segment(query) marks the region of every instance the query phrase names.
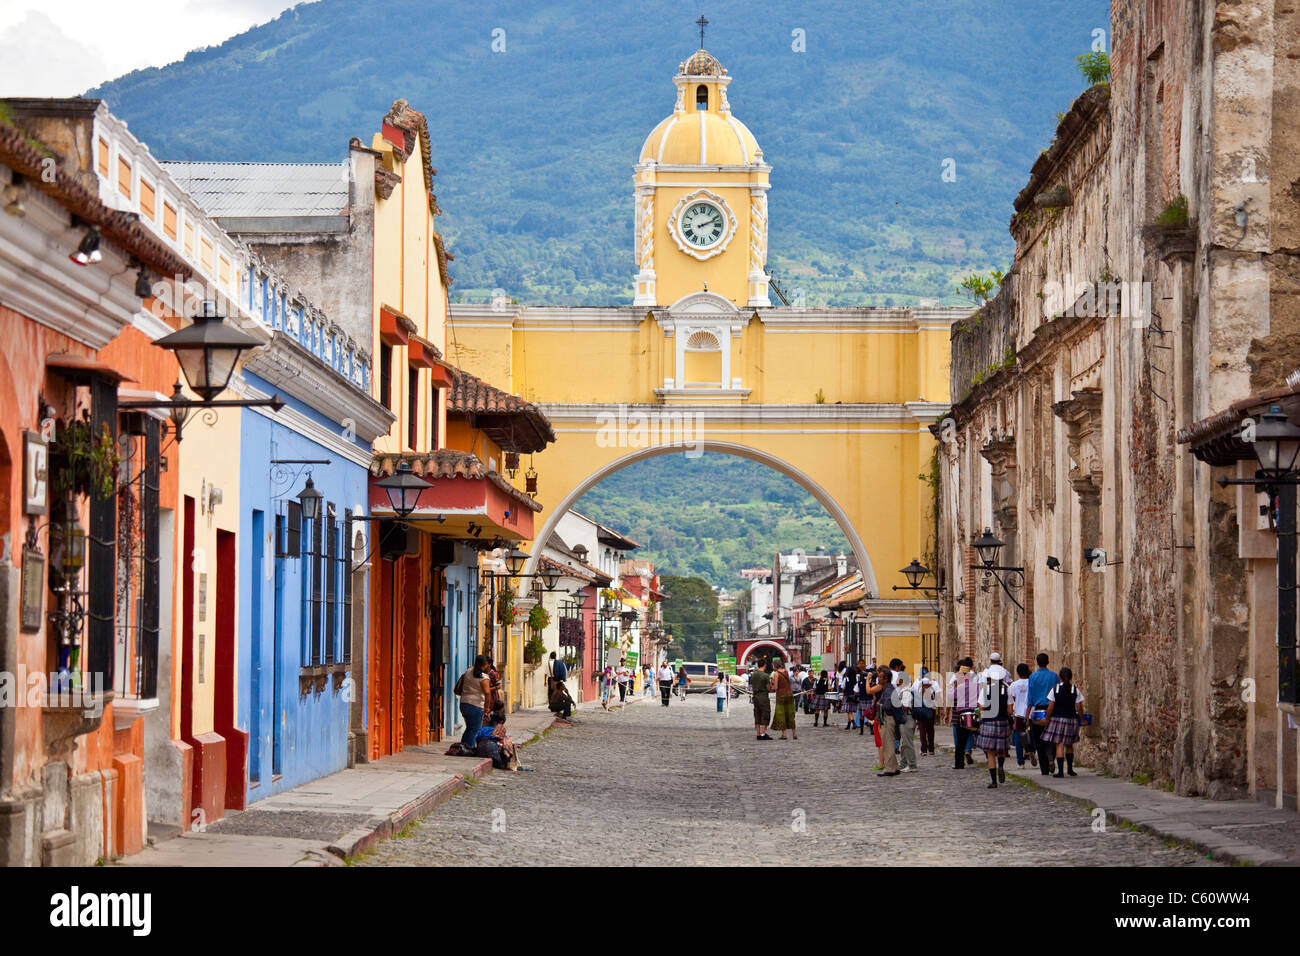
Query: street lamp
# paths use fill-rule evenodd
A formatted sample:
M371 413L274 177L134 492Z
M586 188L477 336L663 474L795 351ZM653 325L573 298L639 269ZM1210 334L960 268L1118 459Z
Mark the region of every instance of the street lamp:
M562 574L560 570L553 566L548 566L546 569L540 572L540 577L547 591L553 591L557 590L557 584Z
M1267 478L1277 478L1289 475L1294 470L1297 457L1300 453L1300 427L1291 423L1278 405L1273 405L1268 412L1261 416L1261 421L1255 428L1253 450L1262 470Z
M985 567L992 567L996 561L999 550L1004 546L1004 542L993 535L990 528L986 527L982 535L974 541L973 545Z
M512 546L511 550L504 556L504 561L511 576L521 576L521 572L528 559L529 555L521 550L516 544Z
M983 566L986 586L990 577L995 578L1008 598L1020 609L1025 609L1012 592L1012 588L1021 589L1024 585L1024 567L1002 566L995 563L1004 542L992 534L991 529L986 527L981 536L971 543L976 551ZM1004 572L1008 578L1002 577Z
M430 483L411 473L409 462L404 461L399 464L395 473L375 483L376 487L382 488L388 497L390 505L399 518L405 519L416 510L420 496L425 489L432 487Z
M154 341L153 345L174 351L190 389L206 402L210 402L227 387L236 367L240 354L261 344L257 338L225 324L225 318L219 314L217 301L205 300L189 326Z
M296 497L301 502L302 517L307 520L315 520L319 514L321 502L323 498L323 494L316 490L312 479L308 476L305 486Z
M908 581L911 588L920 590L921 582L930 572L928 568L920 564L919 560L914 558L906 568L900 570Z

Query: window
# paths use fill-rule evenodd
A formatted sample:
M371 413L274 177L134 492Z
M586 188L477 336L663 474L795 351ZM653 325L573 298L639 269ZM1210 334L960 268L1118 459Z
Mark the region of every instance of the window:
M418 394L419 372L416 368L408 368L408 410L407 414L408 426L408 447L413 450L417 448L418 428Z
M429 420L429 450L436 450L439 446L439 416L440 392L436 388L431 390L429 405L430 409Z
M142 178L140 184L140 209L143 216L152 222L155 218L156 213L155 202L156 195L153 185Z
M380 401L387 409L392 410L392 347L381 343L380 352Z
M701 84L697 88L696 96L697 110L707 110L709 97L708 94L708 89L706 85Z
M132 194L132 168L130 163L125 159L119 156L118 161L118 188L120 193L125 197L130 198Z
M324 557L323 550L323 541L324 523L319 516L310 522L312 533L310 537L310 559L308 563L308 569L311 582L311 597L309 621L310 635L310 661L313 667L322 663L323 590L322 586Z
M184 226L185 240L184 248L187 255L193 256L194 246L194 231L192 223L187 221Z
M201 249L200 260L201 264L205 271L211 273L213 266L213 247L211 242L205 238L200 238L200 245Z
M332 664L336 659L339 588L339 552L337 523L331 504L326 522L326 531L327 551L324 569L326 575L325 590L325 629L322 639L324 655L323 663Z
M97 171L101 177L108 178L110 169L109 160L109 142L100 136L98 142Z
M230 283L230 262L223 256L219 258L219 283L223 286L229 287Z
M277 557L296 558L301 557L301 533L302 527L301 504L296 501L288 501L285 516L277 516L277 531L276 535L277 551Z
M163 230L168 239L175 241L177 237L177 214L176 209L166 202L163 202Z

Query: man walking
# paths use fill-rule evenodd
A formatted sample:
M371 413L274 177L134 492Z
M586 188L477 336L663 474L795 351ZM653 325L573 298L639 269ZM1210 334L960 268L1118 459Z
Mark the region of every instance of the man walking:
M672 689L674 675L674 671L666 659L661 664L658 670L657 674L662 700L662 704L665 708L669 706L669 699Z
M1053 762L1053 745L1042 740L1042 735L1046 728L1046 720L1039 724L1033 720L1033 711L1037 709L1046 710L1048 703L1048 694L1053 691L1059 679L1056 673L1048 669L1049 659L1047 653L1039 653L1036 658L1037 668L1028 679L1029 723L1029 735L1031 747L1037 754L1041 775L1050 775Z
M905 670L901 659L895 658L890 661L890 669L893 673L893 697L896 705L894 710L895 720L899 730L901 765L898 772L916 772L919 768L915 746L916 721L911 712L913 702L912 680Z
M767 669L771 667L770 663L765 663L762 668L752 672L750 678L750 685L756 732L756 740L773 740L766 732L771 719L771 704L770 699L771 677Z

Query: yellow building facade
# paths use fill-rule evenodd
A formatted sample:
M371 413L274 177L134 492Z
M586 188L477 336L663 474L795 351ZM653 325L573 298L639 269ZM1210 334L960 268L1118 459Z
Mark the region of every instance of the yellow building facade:
M927 428L948 408L948 349L951 325L969 310L934 308L813 308L771 305L766 269L768 176L770 169L753 134L732 115L726 92L731 78L714 57L701 49L678 68L674 109L647 137L634 165L634 304L607 308L556 308L512 304L500 296L488 305L452 305L448 343L451 362L541 407L554 425L558 441L533 459L547 508L537 540L546 541L562 514L602 478L638 460L661 454L731 453L768 465L792 478L813 494L843 528L863 572L866 614L877 649L919 660L919 634L933 628L931 602L893 598L892 585L905 583L897 570L932 548L932 502L921 476L929 472L934 440Z

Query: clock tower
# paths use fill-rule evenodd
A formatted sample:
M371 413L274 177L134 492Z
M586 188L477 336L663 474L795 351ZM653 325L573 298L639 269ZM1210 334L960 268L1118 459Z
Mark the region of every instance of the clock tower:
M770 306L766 271L768 166L752 133L732 115L726 89L732 79L716 58L702 48L677 68L675 109L646 138L635 166L635 305L666 307L689 295L707 290L731 302L736 309Z

